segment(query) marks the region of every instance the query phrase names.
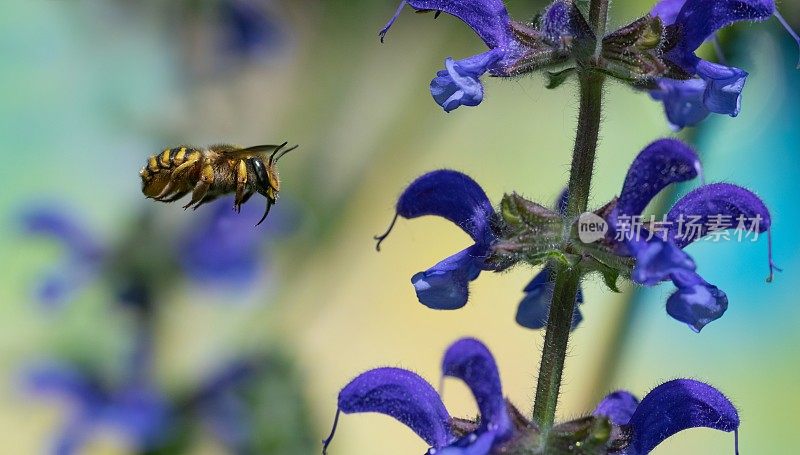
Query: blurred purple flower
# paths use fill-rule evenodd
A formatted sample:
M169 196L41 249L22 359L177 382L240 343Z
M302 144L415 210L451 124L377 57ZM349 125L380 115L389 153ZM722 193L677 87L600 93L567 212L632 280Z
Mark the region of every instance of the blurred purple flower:
M487 348L478 340L466 338L453 343L445 354L442 365L442 375L462 379L470 389L477 402L480 416L477 422L451 418L439 395L428 382L413 372L397 368L379 368L360 374L339 392L337 414L332 432L324 442L323 455L332 441L340 414L375 412L393 417L410 428L430 446L428 454L467 455L484 455L504 453L529 453L546 453L548 449L524 444L541 444L545 438L525 437L525 432L538 433L536 425L526 421L504 398L495 360ZM655 388L640 402L627 392L615 392L604 399L595 410L595 415L606 417L617 430L611 432L612 443L626 455L644 455L671 436L685 429L703 427L729 432L739 430L738 412L726 397L709 385L689 379L676 379Z
M666 214L664 227L650 230L640 225L642 212L654 197L670 184L691 180L701 174L700 160L689 146L675 139L662 139L651 144L640 153L629 168L621 193L608 217L610 228L608 236L620 254L633 256L636 260L631 276L634 282L644 285L654 285L670 279L678 289L667 301L667 311L674 318L685 323L695 331L700 331L706 324L721 317L729 305L725 293L707 282L695 272L695 262L682 249L691 243L712 233L734 228L755 234L767 232L770 236L771 218L768 209L756 195L746 189L727 183L706 184L692 191L678 201ZM770 281L775 267L772 261L770 241L769 251Z
M297 224L295 211L290 204L283 204L282 209L273 213L270 223L264 228L254 228L250 220L260 217L260 209L251 204L243 206L245 214L238 216L231 209L230 201L226 199L213 203L209 210L194 214L198 219L188 224L185 231L166 242L163 235L154 240L148 236L156 236L146 228L135 231L136 239L124 238L120 244L104 245L69 213L55 208L44 207L28 210L21 215L21 222L26 233L53 238L62 245L66 253L62 264L46 275L38 286L37 297L39 301L53 307L71 300L77 291L108 274L118 274L110 280L120 303L135 306L147 305L154 287L151 270L141 270L128 249L131 243L136 245L136 254L147 255L147 266L151 267L154 262L161 265L179 264L186 275L195 283L232 288L252 285L268 266L269 258L260 246L285 234ZM153 248L149 254L146 248Z
M100 242L95 239L91 233L67 212L56 208L36 208L24 212L21 217L22 226L26 233L31 235L52 238L65 250L65 257L61 264L45 275L37 286L37 297L39 301L49 306L58 306L73 298L75 293L95 278L101 265L105 252Z
M262 208L253 204L246 204L242 206L243 213L239 214L231 210L230 200L226 199L211 203L209 209L202 213L196 214L202 218L180 237L178 248L179 261L184 271L190 279L197 283L237 287L252 284L262 275L269 263L269 257L262 247L267 243L284 235L293 228L297 221L291 204L283 204L282 209L274 212L264 228L254 228L251 219L258 219L261 215Z
M169 428L171 409L164 397L149 383L142 381L133 381L118 387L109 387L99 378L68 365L54 363L37 367L31 370L26 379L29 389L37 394L64 399L70 406L70 416L54 442L52 453L59 455L68 455L78 453L94 432L100 428L108 428L116 430L134 447L140 451L151 449L162 443Z
M264 2L249 0L221 0L220 5L220 18L224 35L224 46L226 50L238 55L249 57L256 57L267 54L271 50L278 48L283 44L284 38L282 27L279 19L270 14L270 10L264 7Z

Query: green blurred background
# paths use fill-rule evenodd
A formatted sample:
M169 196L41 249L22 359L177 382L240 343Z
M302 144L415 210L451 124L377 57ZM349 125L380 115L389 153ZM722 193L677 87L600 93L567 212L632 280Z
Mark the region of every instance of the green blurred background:
M220 49L213 1L16 1L6 4L0 23L0 145L3 151L0 199L0 302L0 450L5 453L46 453L52 435L64 417L63 408L21 392L19 371L27 362L69 350L113 365L126 330L106 312L101 292L89 289L60 313L43 311L31 298L36 276L61 256L55 245L26 238L18 228L18 212L33 203L51 202L72 210L101 238L113 241L145 206L169 224L191 224L198 214L143 199L137 172L149 154L180 143L232 142L249 145L287 140L301 144L301 150L282 161L283 199L303 215L295 233L269 247L272 260L260 292L219 295L184 289L164 301L158 328L157 377L167 391L195 381L224 357L242 351L280 345L296 363L315 427L285 431L309 431L323 439L332 423L338 389L363 370L386 365L409 367L436 384L441 353L450 342L464 335L482 338L496 355L507 395L524 411L531 407L543 333L523 329L512 321L522 290L535 271L520 267L503 274L486 274L474 283L470 304L458 312L434 312L417 303L409 277L469 243L465 234L440 219L401 220L378 255L371 237L385 228L400 190L420 173L443 167L460 169L480 181L493 201L512 189L543 202L553 200L566 182L577 104L573 83L548 92L540 76L487 81L484 104L446 114L431 101L427 84L446 56L464 57L483 48L468 28L451 17L416 16L406 11L381 46L376 33L396 8L395 0L290 0L257 2L275 18L276 43L257 55L237 56ZM669 287L612 294L597 281L586 284L585 320L572 339L559 414L564 419L588 412L605 392L621 387L640 395L667 378L694 377L715 384L736 402L742 418L740 444L742 454L793 453L794 411L800 408L798 353L800 312L793 284L800 278L800 256L793 224L800 219L796 198L800 161L800 74L793 69L797 50L775 22L737 27L725 40L731 60L751 73L740 118L713 118L686 135L702 152L708 181L727 180L752 188L765 199L773 212L775 257L785 271L767 286L766 238L755 244L701 244L690 248L704 276L727 292L732 304L724 317L697 334L665 315L664 306ZM618 193L628 164L647 142L670 133L659 105L625 87L609 83L592 202L597 207ZM356 415L342 418L331 454L422 454L425 444L403 426L384 416ZM732 453L732 435L692 429L657 447L655 454ZM477 410L465 386L447 382L445 400L452 415L473 416ZM650 1L624 0L614 3L611 22L621 26L649 9ZM97 434L85 453L128 453L112 435ZM509 0L512 17L532 17L544 1ZM213 441L199 440L191 453L222 453ZM800 8L785 4L784 16L800 18Z

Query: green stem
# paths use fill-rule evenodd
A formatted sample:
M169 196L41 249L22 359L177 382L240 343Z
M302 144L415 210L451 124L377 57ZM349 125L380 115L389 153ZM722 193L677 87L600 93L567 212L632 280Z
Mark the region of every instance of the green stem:
M533 415L534 421L545 431L551 427L554 422L560 387L577 293L581 278L580 270L576 268L564 267L557 269L552 302L548 319L538 380ZM579 74L580 88L580 109L569 184L569 199L567 211L568 219L574 219L586 210L590 191L601 118L603 76L590 70L584 70Z
M607 22L609 0L592 0L590 4L589 13L589 22L592 26L597 42L595 50L595 58L600 55L602 48L602 40L605 34Z

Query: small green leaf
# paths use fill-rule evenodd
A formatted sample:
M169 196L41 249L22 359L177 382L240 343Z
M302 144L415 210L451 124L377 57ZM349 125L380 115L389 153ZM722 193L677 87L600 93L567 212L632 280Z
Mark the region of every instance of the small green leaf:
M554 89L558 87L564 83L572 74L576 73L577 69L578 68L572 67L556 72L547 71L548 82L546 86L547 89Z

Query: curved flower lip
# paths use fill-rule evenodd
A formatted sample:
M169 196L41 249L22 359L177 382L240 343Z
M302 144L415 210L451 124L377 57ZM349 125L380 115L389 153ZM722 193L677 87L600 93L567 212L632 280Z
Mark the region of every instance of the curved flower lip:
M681 39L676 46L684 52L693 52L704 42L718 30L739 21L761 21L770 18L775 12L774 0L686 0L675 18L674 24L681 30Z
M768 233L768 258L770 271L768 281L772 280L775 270L782 270L775 265L772 257L771 234L771 215L763 201L752 192L742 187L727 183L715 183L702 186L687 194L674 204L666 216L669 226L667 234L670 241L675 243L679 248L683 248L692 242L708 235L712 227L718 230L733 229L756 233ZM693 220L698 227L692 235L682 234L678 228L687 220Z
M615 425L621 425L630 438L630 444L623 452L628 455L645 455L666 439L683 430L702 427L728 432L737 432L740 423L738 414L734 406L720 391L705 383L690 379L676 379L665 383L655 388L639 402L633 395L625 391L617 391L606 396L597 407L593 414L607 416Z
M472 392L477 402L481 418L481 426L478 432L490 430L497 434L497 439L507 436L512 430L512 424L509 418L497 365L491 353L485 345L473 338L464 338L454 343L447 349L442 362L442 375L462 379Z
M507 43L510 36L509 25L510 21L508 13L502 0L402 0L394 15L379 33L382 42L388 31L397 19L406 4L418 11L435 11L444 12L460 19L474 30L489 48L500 47Z
M338 401L338 410L346 414L368 412L377 412L391 416L407 426L432 447L443 447L453 439L450 428L450 417L438 394L429 383L414 372L398 368L384 367L362 373L340 391ZM329 444L334 432L326 441L325 448Z
M672 279L678 289L668 298L666 308L668 314L675 319L686 324L694 331L698 333L709 323L723 316L728 307L728 299L725 293L701 278L697 273L689 271L680 271L672 274Z
M453 343L445 353L442 364L442 375L462 379L471 390L477 401L481 414L481 423L474 432L457 439L450 424L451 419L438 394L429 383L415 373L402 369L389 367L374 369L361 374L342 389L339 395L337 413L330 436L323 441L323 455L332 441L338 423L339 413L378 412L394 418L407 426L429 444L431 448L428 453L459 455L487 455L496 443L501 443L511 437L513 429L502 393L499 375L495 361L488 348L476 339L464 338Z
M641 214L654 197L670 184L688 181L702 174L702 169L699 158L693 149L678 139L660 139L650 144L640 152L629 168L617 204L617 212L621 215L635 216Z

